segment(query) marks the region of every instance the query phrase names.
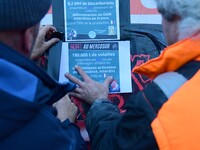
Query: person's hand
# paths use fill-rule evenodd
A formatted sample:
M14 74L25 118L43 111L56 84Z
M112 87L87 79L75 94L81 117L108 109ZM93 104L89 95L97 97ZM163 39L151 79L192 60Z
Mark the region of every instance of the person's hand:
M99 83L93 80L83 71L81 67L77 66L75 66L75 70L81 75L84 81L82 81L75 77L70 74L67 73L65 76L70 80L78 85L78 86L74 91L69 93L69 95L74 96L84 101L89 104L91 104L97 99L106 99L108 98L109 86L113 79L110 76L105 79L104 83Z
M31 56L30 55L31 60L34 60L38 58L44 54L46 50L50 48L52 46L60 40L57 38L53 38L49 40L46 41L46 37L50 37L52 33L56 31L56 28L52 26L48 25L44 26L41 26L37 37L32 51Z
M72 102L71 101L68 95L65 95L64 97L52 105L57 109L57 118L59 118L61 122L66 121L64 120L68 119L73 123L75 122L78 111L78 109L76 105Z

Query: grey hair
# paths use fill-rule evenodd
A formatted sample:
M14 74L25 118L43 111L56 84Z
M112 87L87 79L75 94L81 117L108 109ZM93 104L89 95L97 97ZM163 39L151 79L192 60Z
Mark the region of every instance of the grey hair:
M178 17L181 19L179 23L178 31L179 35L178 39L180 40L185 38L191 36L199 31L200 31L200 0L156 0L157 2L157 6L158 10L162 15L164 18L170 22L171 22L176 18L174 17Z

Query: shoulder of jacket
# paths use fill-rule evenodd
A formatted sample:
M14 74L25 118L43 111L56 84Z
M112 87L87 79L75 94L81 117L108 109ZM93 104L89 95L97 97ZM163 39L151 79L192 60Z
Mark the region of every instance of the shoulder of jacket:
M168 99L177 89L178 91L178 88L182 86L187 80L183 75L177 72L168 72L161 74L156 77L153 81L153 82L159 86L159 87L167 97Z

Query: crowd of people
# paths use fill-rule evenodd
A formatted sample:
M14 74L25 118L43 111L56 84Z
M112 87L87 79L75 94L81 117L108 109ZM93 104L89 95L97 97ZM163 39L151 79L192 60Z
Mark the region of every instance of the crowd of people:
M200 120L198 116L200 104L199 98L200 94L198 91L200 79L200 0L156 0L158 12L161 14L163 30L168 45L162 52L159 57L152 59L148 62L134 68L132 71L146 76L153 80L144 89L136 94L133 94L126 100L125 111L122 115L117 106L112 103L108 98L109 90L109 86L113 79L111 76L107 77L103 83L99 83L91 79L80 66L75 66L75 70L80 74L83 80L81 80L68 73L64 75L69 79L68 83L62 84L53 79L34 62L48 50L52 45L56 44L59 40L58 38L46 38L51 36L57 29L50 25L40 26L40 22L49 9L52 0L0 0L0 63L1 73L0 78L1 82L0 87L0 125L1 129L0 140L0 149L5 150L15 149L26 150L42 150L46 149L55 150L80 150L88 149L87 145L80 134L80 130L75 122L78 109L68 97L73 96L90 105L90 108L86 116L85 125L90 137L91 149L98 150L103 150L107 149L114 150L155 150L160 149L181 150L200 149L199 141L200 139Z

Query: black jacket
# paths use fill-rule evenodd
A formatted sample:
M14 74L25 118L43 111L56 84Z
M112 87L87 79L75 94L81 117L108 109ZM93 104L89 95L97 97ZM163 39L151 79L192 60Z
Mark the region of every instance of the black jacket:
M167 98L159 87L153 82L145 87L143 91L140 92L136 95L131 95L129 99L126 101L125 110L127 111L123 114L121 114L116 106L107 100L103 101L98 101L93 104L90 109L87 115L86 126L90 137L91 143L91 148L95 150L103 150L107 149L112 150L157 150L158 148L156 141L151 128L151 123L156 117L158 112L162 105L166 102ZM184 75L189 80L196 72L200 67L200 62L194 61L187 64L180 68L177 72Z

